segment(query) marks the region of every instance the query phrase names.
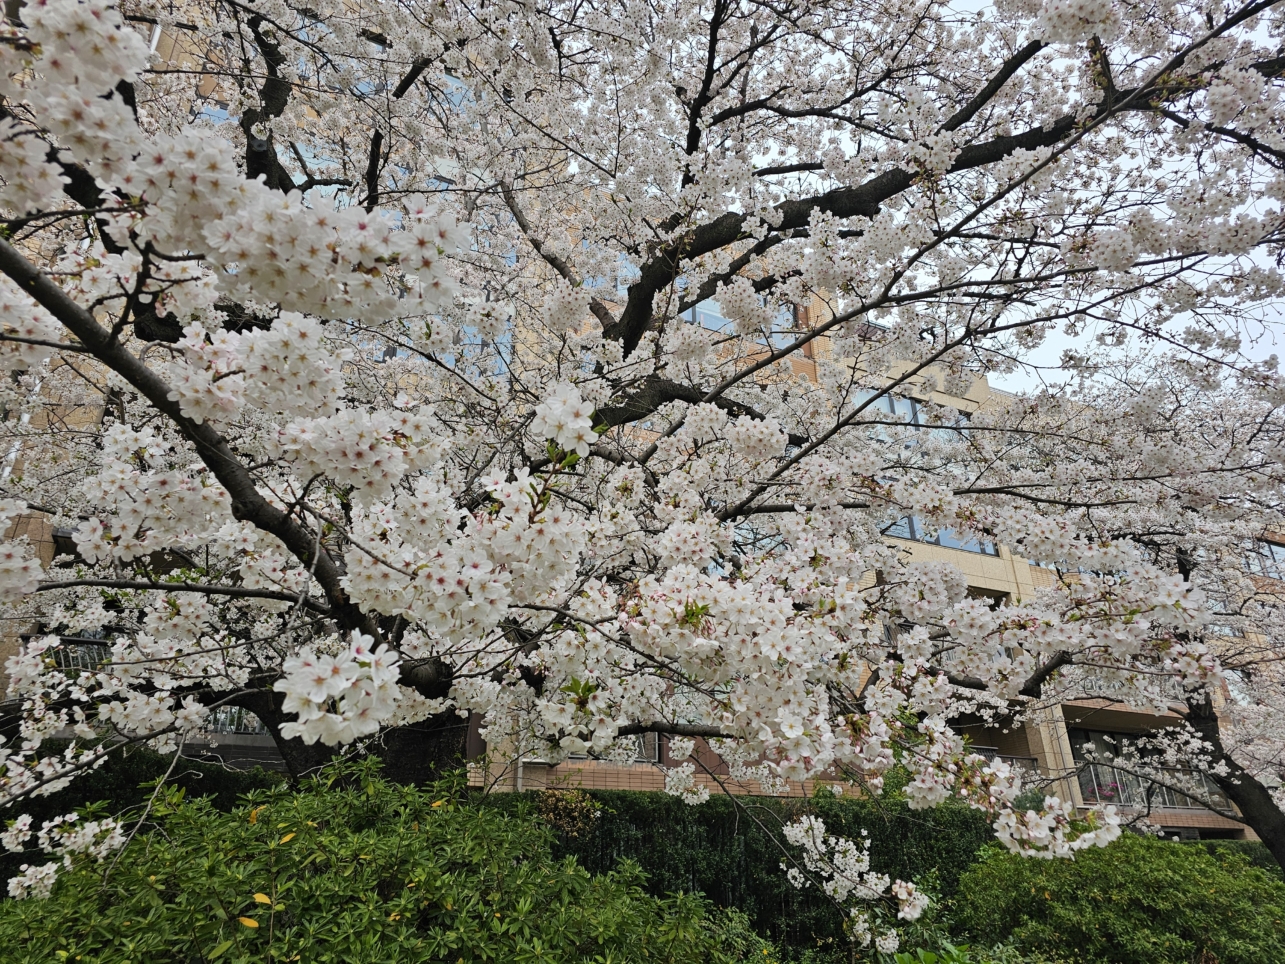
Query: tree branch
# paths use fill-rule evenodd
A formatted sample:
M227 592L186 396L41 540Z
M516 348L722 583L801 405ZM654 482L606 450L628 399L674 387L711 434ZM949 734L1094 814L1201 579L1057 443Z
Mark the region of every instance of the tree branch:
M97 587L128 590L153 590L171 592L191 592L239 598L255 598L270 599L302 604L313 611L327 616L331 610L306 596L281 591L228 586L218 586L185 582L159 582L147 580L80 579L69 580L41 583L35 591L44 592L79 587Z
M728 736L720 727L709 725L687 724L657 722L655 723L641 723L629 724L619 728L618 735L640 735L646 733L654 733L675 736L709 738L724 738Z
M615 426L637 422L651 415L666 403L673 401L684 401L694 405L705 401L705 394L694 386L669 379L657 374L652 374L643 379L637 389L625 400L618 405L603 405L593 414L597 425ZM718 397L711 403L732 417L746 415L757 420L765 419L764 414L749 406L724 397ZM789 432L788 439L790 445L801 446L808 443L807 437Z
M519 228L537 254L573 287L580 286L583 282L572 266L550 249L534 232L527 218L518 203L511 186L507 181L500 181L501 196ZM600 299L592 298L590 304L590 310L604 327L615 323L615 319Z
M184 415L168 384L118 342L83 308L4 240L0 238L0 269L72 332L98 360L123 378L158 411L171 419L194 445L199 457L229 494L233 516L277 537L297 559L310 568L326 594L333 617L344 630L359 630L379 639L379 630L373 621L350 601L342 586L339 568L326 550L319 545L314 558L314 535L262 496L245 466L237 459L225 439L207 423L197 423Z

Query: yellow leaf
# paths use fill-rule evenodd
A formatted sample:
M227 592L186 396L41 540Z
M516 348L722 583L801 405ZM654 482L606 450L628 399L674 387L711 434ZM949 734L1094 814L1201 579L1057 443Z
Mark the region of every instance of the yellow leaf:
M238 921L245 926L256 930L259 926L259 923L253 919L246 917L239 917Z
M296 836L296 833L292 832L285 835L281 838L280 843L284 844L292 839Z
M271 900L268 896L262 893L256 893L253 895L256 902L262 904L270 904Z
M387 918L391 921L395 921L400 919L401 915L397 913L393 913Z
M447 800L443 799L434 802L431 805L432 808L436 808L441 806L445 804Z
M252 809L249 819L249 823L253 825L257 823L258 816L259 812L265 807L261 806Z

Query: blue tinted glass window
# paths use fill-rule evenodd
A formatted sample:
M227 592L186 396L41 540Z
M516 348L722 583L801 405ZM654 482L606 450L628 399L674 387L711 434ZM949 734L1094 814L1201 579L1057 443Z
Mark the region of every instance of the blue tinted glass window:
M949 528L941 528L931 535L927 535L927 528L921 521L912 516L906 516L881 530L885 536L912 541L917 541L963 551L989 555L998 556L998 548L994 542L964 536Z
M1285 579L1285 545L1267 541L1258 541L1254 545L1248 560L1250 571L1276 579Z
M916 540L916 531L913 517L907 516L888 526L882 530L883 534L895 538L910 540Z

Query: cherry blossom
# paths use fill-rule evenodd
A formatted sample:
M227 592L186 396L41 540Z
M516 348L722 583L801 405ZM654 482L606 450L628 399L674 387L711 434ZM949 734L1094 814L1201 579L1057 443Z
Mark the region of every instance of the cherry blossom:
M494 758L628 757L639 734L669 736L668 791L696 805L718 786L705 750L765 792L820 778L875 792L902 766L912 807L958 800L987 812L1003 844L1025 854L1066 857L1120 833L1119 813L1078 811L1055 793L1021 811L1022 776L976 753L960 732L963 717L1019 727L1099 682L1133 706L1181 716L1122 766L1203 772L1284 859L1285 819L1271 790L1285 774L1277 580L1254 549L1282 532L1285 381L1266 345L1279 318L1284 194L1279 5L1138 7L1103 0L1005 1L979 9L906 3L545 5L449 0L432 8L181 0L161 15L164 49L148 42L154 15L103 0L39 0L0 32L0 366L6 370L0 463L0 598L28 638L6 665L14 737L0 747L0 799L52 792L105 759L101 737L174 749L217 708L236 705L260 716L294 773L307 772L342 745L453 738L472 714ZM925 899L910 883L871 879L861 847L810 825L794 842L834 894L887 896L896 914L853 917L852 934L888 952ZM980 598L964 571L980 558L1043 573L1029 594ZM26 524L57 528L60 559L42 570ZM54 872L28 866L15 891L47 894ZM87 633L103 641L92 659L66 658ZM1022 374L1040 387L1015 396L992 389Z

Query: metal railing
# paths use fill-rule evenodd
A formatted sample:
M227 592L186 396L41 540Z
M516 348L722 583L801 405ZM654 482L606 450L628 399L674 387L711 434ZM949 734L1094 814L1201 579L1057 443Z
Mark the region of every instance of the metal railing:
M1205 805L1170 786L1158 783L1101 764L1087 764L1080 771L1078 777L1081 794L1086 805L1113 804L1118 807L1132 809L1206 809ZM1209 777L1205 773L1176 769L1164 769L1160 771L1164 783L1190 787L1193 792L1218 807L1228 808L1230 803Z
M232 735L264 735L269 732L257 716L244 708L235 706L223 706L213 710L200 732L209 735L221 734Z
M109 660L111 652L110 646L104 643L63 636L58 646L51 651L56 667L64 670L93 672Z
M1039 770L1038 758L1000 754L997 748L984 746L970 746L971 752L984 756L987 760L1004 762L1014 769L1029 774L1037 774Z

